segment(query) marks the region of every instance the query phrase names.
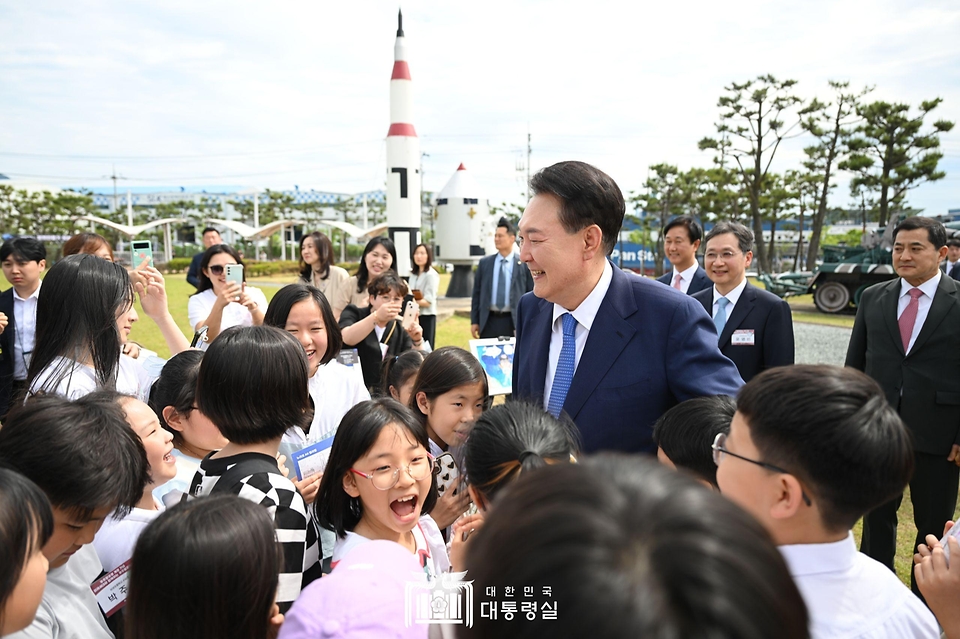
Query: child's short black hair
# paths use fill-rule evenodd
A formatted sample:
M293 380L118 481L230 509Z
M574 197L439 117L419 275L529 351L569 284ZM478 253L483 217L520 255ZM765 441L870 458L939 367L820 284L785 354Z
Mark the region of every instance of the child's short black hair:
M796 365L771 369L755 377L739 391L736 411L745 419L752 440L765 462L784 468L799 479L817 504L825 527L832 531L848 530L864 514L901 493L911 477L914 464L914 452L908 430L886 399L880 385L863 373L849 367Z
M342 538L356 527L362 515L362 508L351 507L352 497L344 491L343 481L350 468L373 447L382 430L392 424L396 424L429 452L429 439L425 428L408 408L391 398L379 398L357 404L345 414L335 436L330 455L315 502L320 526L333 530ZM433 476L430 490L421 508L421 514L429 514L435 505L438 497L436 480Z
M390 388L392 387L398 391L405 384L418 373L426 354L419 350L410 350L398 355L385 359L381 365L381 381L380 396L391 397Z
M303 347L287 332L271 326L231 327L224 331L211 343L202 360L198 374L196 398L198 408L221 432L230 442L242 445L263 443L282 436L289 427L307 425L311 416L308 389L308 365Z
M30 237L17 237L6 241L0 247L0 262L4 261L11 256L16 260L21 262L40 261L46 259L47 252L44 244L38 239Z
M717 468L713 458L712 444L718 433L729 432L730 423L736 410L736 403L733 398L725 395L694 398L683 402L664 413L654 426L653 439L675 466L689 470L716 487Z
M180 447L184 442L182 433L169 425L162 413L167 406L172 406L178 414L188 417L195 408L196 387L200 364L204 353L193 349L180 352L168 360L161 370L160 377L152 384L148 404L157 416L162 427L172 434L175 446Z
M73 401L54 395L40 395L12 411L0 431L0 461L29 478L42 489L53 506L86 520L98 509L108 508L115 509L119 518L125 516L140 499L148 479L148 464L141 440L130 427L119 404L97 393Z
M294 283L281 288L271 300L264 316L263 324L285 330L285 326L292 308L295 304L307 300L313 301L319 309L326 334L327 348L325 352L320 355L320 365L324 365L336 358L343 345L341 332L331 306L325 295L314 286L301 283Z
M407 295L408 291L407 283L403 280L393 270L389 270L382 273L371 280L367 287L367 291L370 296L376 297L387 294L392 291L401 297Z

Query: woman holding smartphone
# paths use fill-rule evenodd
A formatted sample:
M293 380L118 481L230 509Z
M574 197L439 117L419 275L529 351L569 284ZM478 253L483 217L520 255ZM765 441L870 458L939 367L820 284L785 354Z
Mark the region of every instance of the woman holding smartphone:
M261 289L245 285L245 273L242 274L241 283L227 280L227 266L244 265L236 249L224 244L210 246L205 252L201 261L198 291L190 297L188 304L188 316L190 324L197 330L204 326L208 328L206 342L200 347L203 348L225 329L236 326L262 325L268 303Z
M433 255L430 247L422 243L414 248L412 272L408 280L409 287L419 308L419 322L423 330L423 338L435 348L436 315L437 311L436 304L440 275L432 266Z

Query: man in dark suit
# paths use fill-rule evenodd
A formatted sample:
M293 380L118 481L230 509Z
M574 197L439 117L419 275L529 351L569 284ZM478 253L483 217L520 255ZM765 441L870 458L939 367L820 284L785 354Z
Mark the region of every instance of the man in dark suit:
M608 258L617 240L625 210L622 193L611 177L583 162L563 162L541 170L531 180L532 197L520 221L521 260L529 266L534 282L533 295L525 295L519 303L513 384L514 397L534 401L553 413L566 412L579 427L584 451L609 450L656 452L651 433L654 423L667 409L686 399L704 395L735 394L743 383L733 363L719 352L714 324L698 302L660 283L615 269Z
M703 234L701 226L692 216L684 215L673 218L664 228L664 244L666 256L674 267L657 280L689 295L711 288L712 284L705 270L698 264L696 256Z
M704 263L713 286L693 295L713 318L719 337L720 351L735 363L744 381L748 382L759 373L769 368L793 364L795 357L794 336L791 309L785 301L767 291L754 287L747 281L746 270L752 262L753 232L742 224L719 221L707 235Z
M947 255L946 259L941 265L941 270L955 280L960 280L960 239L953 239L947 240Z
M516 306L522 296L533 289L533 281L528 268L520 261L516 251L516 233L509 221L505 218L500 218L495 235L495 243L498 253L481 258L475 275L471 309L471 333L474 338L492 338L515 335L516 322Z
M195 287L199 287L199 278L201 262L205 251L197 254L193 257L186 277L187 281ZM218 230L212 227L203 228L202 237L202 241L205 249L215 245L221 244L222 240Z
M931 218L917 216L905 218L894 231L893 266L900 278L872 286L864 291L858 308L846 358L846 365L863 371L876 380L884 391L887 401L894 407L912 432L915 452L915 468L910 488L917 534L915 547L929 534L941 537L945 521L953 518L957 500L960 456L960 321L960 283L942 274L938 266L947 253L946 232L942 224ZM903 495L869 513L864 519L861 551L893 569L896 548L897 512Z
M38 297L41 281L40 276L45 268L46 249L43 243L35 238L19 237L4 242L0 249L0 262L5 277L13 286L0 294L0 313L6 317L7 324L0 335L0 420L5 417L13 401L17 401L26 390L28 369L35 343L36 314Z

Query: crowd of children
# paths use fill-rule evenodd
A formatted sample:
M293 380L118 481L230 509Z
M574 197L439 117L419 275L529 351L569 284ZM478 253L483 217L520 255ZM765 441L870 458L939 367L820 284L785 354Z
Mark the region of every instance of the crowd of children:
M394 319L404 283L384 264L393 245L374 244L370 264L347 284L368 289L366 312L345 296L339 309L311 283L293 283L233 326L219 326L203 351L191 349L168 314L163 275L144 264L130 273L102 256L82 251L86 241L50 269L37 300L36 338L20 393L14 393L0 434L0 636L20 639L162 639L479 636L788 638L960 636L960 563L956 539L946 549L932 536L915 557L919 599L885 567L856 551L851 530L863 514L905 488L914 465L909 433L874 381L854 370L822 366L790 366L761 373L735 397L706 397L679 404L663 415L654 430L659 460L615 453L581 456L577 426L534 405L512 400L492 405L486 376L477 358L459 347L422 348L422 336ZM174 356L156 371L124 352L136 294ZM250 311L234 285L210 280L211 268L240 258L215 245L201 266L213 301L198 314L226 319L231 303ZM399 339L359 374L337 359L341 349L392 327ZM0 256L26 260L28 250L4 245ZM470 597L453 606L449 594L470 590ZM306 453L326 456L318 469ZM410 594L427 591L427 604Z

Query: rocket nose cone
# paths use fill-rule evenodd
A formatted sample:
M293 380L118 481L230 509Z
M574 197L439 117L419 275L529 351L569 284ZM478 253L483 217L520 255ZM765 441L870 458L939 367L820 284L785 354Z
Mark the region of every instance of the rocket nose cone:
M457 170L460 171L465 171L466 169L463 163L460 163L460 164Z

